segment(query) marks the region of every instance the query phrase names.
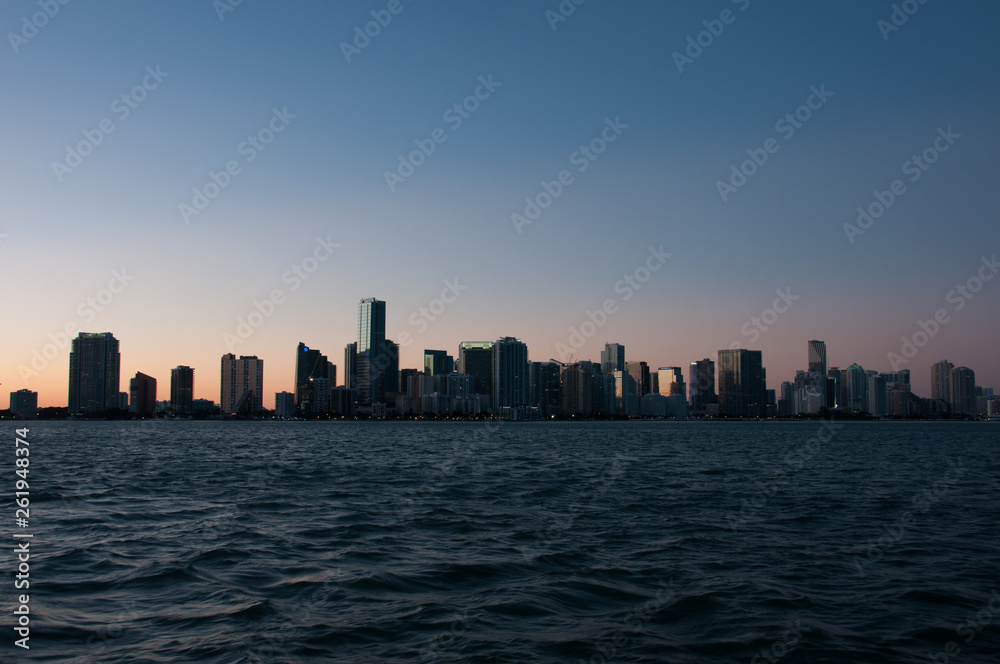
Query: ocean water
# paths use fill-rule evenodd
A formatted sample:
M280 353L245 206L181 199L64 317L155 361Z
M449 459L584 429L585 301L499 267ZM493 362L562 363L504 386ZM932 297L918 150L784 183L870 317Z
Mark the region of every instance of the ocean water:
M346 662L1000 662L1000 425L968 423L716 423L678 422L508 423L342 422L37 422L29 424L31 512L31 650L15 648L9 607L0 661L129 663ZM16 593L8 581L2 599L11 608Z

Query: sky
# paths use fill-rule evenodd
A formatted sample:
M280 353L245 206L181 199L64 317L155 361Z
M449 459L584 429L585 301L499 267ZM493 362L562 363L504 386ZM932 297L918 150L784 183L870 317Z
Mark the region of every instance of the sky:
M66 406L69 338L80 332L111 332L120 340L122 392L137 370L158 378L158 399L168 399L171 367L195 367L195 397L218 401L220 356L229 352L263 358L265 402L293 386L295 345L300 341L327 354L343 377L343 348L357 337L358 301L372 296L387 302L387 336L401 343L401 368L421 366L423 348L456 351L460 342L515 336L526 342L531 361L597 359L606 342L624 343L627 361L680 367L733 346L762 350L771 390L807 366L807 340L826 340L830 366L912 370L915 393L930 397L930 364L942 359L974 369L978 385L1000 387L998 202L1000 5L980 1L811 3L716 0L709 2L507 0L503 2L190 0L74 2L11 0L0 5L0 155L0 265L6 310L0 330L0 385L38 391L40 406Z

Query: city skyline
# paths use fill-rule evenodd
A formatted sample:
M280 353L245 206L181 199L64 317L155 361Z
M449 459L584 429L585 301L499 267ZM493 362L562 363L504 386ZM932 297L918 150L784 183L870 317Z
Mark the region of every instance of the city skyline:
M827 381L836 379L851 396L846 407L863 412L869 408L868 391L875 389L874 376L879 376L878 389L884 393L887 384L902 382L915 397L952 403L957 412L973 413L979 386L992 398L992 384L979 380L974 369L942 359L928 366L931 390L926 395L912 389L914 370L885 371L853 363L846 367L826 366L827 344L822 340L808 339L803 367L792 375L778 377L775 389L767 381L767 363L760 349L719 349L714 356L676 366L655 366L626 354L626 344L607 342L598 359L574 358L571 362L531 357L529 347L518 337L505 336L491 342L459 342L456 361L446 350L423 349L421 365L409 367L399 365L399 346L383 334L387 302L367 297L358 304L358 341L347 344L344 357L360 364L365 355L356 351L364 336L370 349L374 340L385 349L386 361L370 359L371 370L377 374L378 391L365 377L352 386L350 372L339 383L337 367L321 351L300 341L296 347L292 391L267 389L263 357L228 354L222 356L221 387L216 394L223 413L267 411L270 395L291 395L292 405L308 414L318 402L318 413L329 409L332 389L350 386L356 406L369 407L376 402L386 402L386 393L407 393L406 375L446 375L453 372L469 376L468 392L489 397L488 407L495 412L529 403L531 365L555 363L563 367L583 363L614 379L618 400L622 399L622 380L628 380L639 396L645 393L682 396L687 406L705 405L699 390L707 391L723 416L764 417L770 391L775 405L786 399L788 412L778 411L780 416L819 410L805 392L827 392ZM97 412L119 406L120 392L112 389L121 362L120 341L111 333L82 332L71 341L69 403L79 404L72 412ZM194 368L183 365L170 369L169 398L183 393L179 414L190 409L195 398ZM136 413L137 384L142 386L142 414L155 414L156 377L138 371L128 384L129 408ZM832 407L837 398L832 395L815 403ZM652 377L652 390L647 386L643 375ZM215 402L213 397L196 397L202 401ZM39 394L22 388L19 393Z
M921 366L943 358L975 369L983 384L1000 384L1000 350L994 340L1000 308L994 225L1000 194L990 181L1000 137L991 109L1000 98L990 45L1000 7L978 3L928 4L888 32L891 4L846 1L835 5L776 7L763 2L586 4L554 24L537 2L446 8L409 3L357 53L345 48L381 8L362 4L305 2L296 13L278 4L244 3L220 15L211 4L65 5L40 28L27 29L38 3L16 1L0 7L0 24L19 38L0 57L12 100L0 138L18 158L3 164L5 215L0 224L0 263L9 279L24 279L7 304L18 323L0 332L0 384L39 392L42 406L58 405L68 376L64 358L77 331L111 330L127 344L120 375L147 372L166 386L170 369L183 364L209 372L225 352L278 359L300 340L322 349L335 363L357 332L353 314L359 295L378 292L392 303L385 335L401 344L400 366L421 367L423 348L455 351L457 341L515 334L539 357L597 359L605 342L621 342L652 367L686 365L737 343L765 353L770 389L804 365L795 352L804 338L826 340L830 365L912 370L917 393L929 394L931 380ZM272 360L264 392L293 389L294 368ZM910 361L892 367L888 354L903 356L904 339L925 341ZM113 45L98 37L109 30L132 36ZM208 381L200 380L195 397L216 399ZM293 34L293 49L261 49Z

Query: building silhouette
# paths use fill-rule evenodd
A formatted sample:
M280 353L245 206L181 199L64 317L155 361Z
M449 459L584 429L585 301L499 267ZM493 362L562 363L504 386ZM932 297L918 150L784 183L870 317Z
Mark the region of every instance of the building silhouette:
M129 410L139 417L155 417L157 413L156 392L156 379L138 371L130 381L130 401Z
M222 356L221 367L221 384L220 407L223 415L241 414L248 415L263 411L263 361L255 356L242 356L238 358L232 353Z
M120 362L119 341L110 333L80 333L70 344L68 412L72 415L80 413L99 413L117 408L120 379Z
M764 367L762 361L762 352L744 349L725 349L718 351L718 393L720 414L727 417L761 418L766 415L766 393Z
M184 415L193 413L194 387L194 369L190 367L181 365L171 370L170 395L171 407L175 414Z

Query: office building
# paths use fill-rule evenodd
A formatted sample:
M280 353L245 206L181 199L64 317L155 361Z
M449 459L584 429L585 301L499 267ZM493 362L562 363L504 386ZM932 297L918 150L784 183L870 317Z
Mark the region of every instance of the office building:
M463 342L459 344L458 359L458 372L473 376L475 394L487 396L492 393L493 381L493 342Z
M682 369L679 367L660 367L657 372L659 393L664 396L668 396L680 394L687 398L686 393L687 392Z
M716 406L718 402L715 385L715 362L708 358L691 363L689 370L689 386L688 386L691 410L699 413L708 411L712 406Z
M761 418L766 415L766 382L761 351L742 349L726 349L718 351L718 394L720 415L727 417L750 417Z
M454 372L454 358L444 350L425 350L423 358L424 372L428 375L446 375Z
M493 412L499 414L503 408L522 408L529 405L528 392L529 382L528 359L528 350L526 344L513 337L503 337L493 344L493 387L492 396Z
M626 362L625 369L633 378L637 384L638 395L641 397L646 394L652 392L651 377L648 364L643 360L638 362Z
M295 399L297 412L301 414L322 413L328 412L329 390L336 385L336 367L317 349L308 347L300 341L296 348L295 377ZM317 383L321 378L325 383Z
M808 372L823 375L827 375L827 350L825 341L813 340L808 341Z
M110 333L81 333L71 343L69 378L68 412L72 415L79 413L98 413L117 408L120 379L120 364L119 341Z
M971 416L976 414L976 396L975 373L967 367L962 366L953 368L951 375L951 413Z
M130 382L129 410L139 417L155 417L157 413L156 390L156 379L141 372L137 372Z
M385 356L386 302L367 297L359 302L358 317L358 334L356 354L357 359L355 385L358 405L368 407L384 401L385 387L382 377L389 365Z
M181 365L171 370L170 389L170 398L171 408L177 416L193 413L194 385L194 369L190 367Z
M606 343L605 349L601 351L601 369L603 373L610 374L615 371L625 371L625 347L617 343Z

